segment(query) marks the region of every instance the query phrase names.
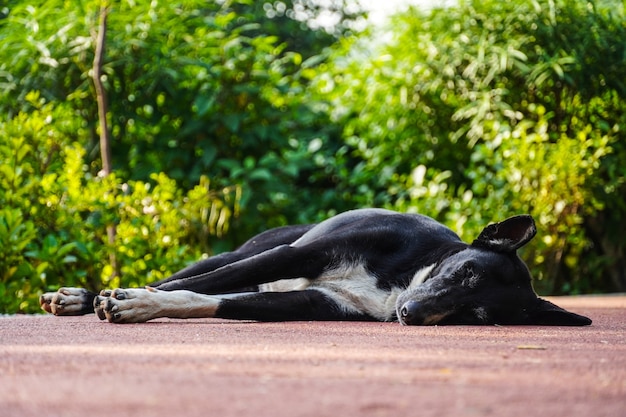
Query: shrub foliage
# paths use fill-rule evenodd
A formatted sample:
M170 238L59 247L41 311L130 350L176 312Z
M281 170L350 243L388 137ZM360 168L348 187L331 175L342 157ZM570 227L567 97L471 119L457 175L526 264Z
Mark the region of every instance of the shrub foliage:
M540 234L524 252L541 293L575 293L626 290L626 258L624 240L626 209L625 127L626 19L621 1L526 0L517 2L461 1L456 6L426 11L411 9L392 18L389 27L356 32L364 13L347 0L318 3L306 0L255 2L245 0L209 2L110 1L103 83L108 95L114 169L111 175L100 174L97 106L90 74L100 2L51 0L39 5L22 0L10 2L0 13L0 312L35 312L38 294L64 284L91 288L144 285L207 255L230 249L259 230L288 223L316 221L348 208L380 206L427 214L442 221L471 241L487 223L524 211L535 216ZM331 16L338 24L324 30L318 17Z

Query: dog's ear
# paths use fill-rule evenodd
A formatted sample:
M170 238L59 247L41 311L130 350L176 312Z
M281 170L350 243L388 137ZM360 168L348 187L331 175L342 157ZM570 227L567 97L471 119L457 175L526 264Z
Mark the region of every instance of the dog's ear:
M592 324L592 320L587 317L570 312L548 301L539 298L535 308L531 310L527 310L528 316L528 325L579 326L584 326Z
M533 218L529 215L519 215L507 219L501 222L492 224L486 227L472 244L473 246L484 247L500 252L513 252L520 248L533 238L537 231Z

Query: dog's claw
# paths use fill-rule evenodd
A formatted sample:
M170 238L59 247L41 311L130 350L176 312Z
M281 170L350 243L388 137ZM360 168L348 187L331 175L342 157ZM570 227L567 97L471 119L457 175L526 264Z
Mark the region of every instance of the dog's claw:
M95 313L100 320L106 320L106 316L102 305L103 301L105 301L106 298L101 295L97 295L94 299L93 305ZM105 292L103 291L102 290L101 294Z

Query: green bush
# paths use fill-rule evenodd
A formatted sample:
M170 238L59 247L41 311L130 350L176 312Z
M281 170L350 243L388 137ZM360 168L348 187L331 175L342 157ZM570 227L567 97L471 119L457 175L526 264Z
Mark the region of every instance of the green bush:
M146 284L208 254L230 249L259 230L288 223L311 222L353 207L382 206L432 215L472 240L487 223L524 211L535 216L540 234L524 251L541 293L572 293L626 290L626 250L623 237L626 215L626 143L622 137L626 119L626 28L623 4L617 1L532 0L515 2L463 1L454 6L422 12L413 9L394 18L389 34L349 36L350 11L344 6L338 32L319 34L298 20L279 25L297 5L316 8L312 2L207 2L196 0L182 4L144 1L114 3L110 9L104 84L108 93L114 174L100 176L96 103L90 76L98 2L68 2L53 0L37 6L22 1L12 2L0 15L0 269L0 312L36 311L38 293L63 284L92 288Z
M103 82L108 96L113 168L121 179L149 181L152 174L164 172L184 189L190 189L207 175L216 189L237 185L241 190L241 219L228 237L231 247L263 228L306 218L317 212L306 189L311 183L307 177L313 165L309 162L308 142L338 134L339 129L330 123L324 108L305 94L306 85L326 58L323 49L349 30L347 25L361 15L352 5L348 13L343 0L324 7L308 2L254 2L242 0L224 2L188 1L182 2L114 1L109 9ZM35 7L24 0L12 3L7 17L0 20L0 111L13 117L16 111L30 112L34 107L26 98L28 91L37 91L51 104L61 103L73 112L80 129L66 131L67 135L86 149L85 160L94 176L100 168L97 109L90 77L94 51L93 30L97 27L99 2L86 0L78 8L74 2L51 0ZM313 17L323 13L329 6L340 20L334 33L311 29L302 22L292 19L294 8ZM301 206L310 206L305 215Z
M0 123L0 153L2 160L0 182L0 270L3 274L0 289L0 312L38 312L38 296L45 291L54 290L60 286L81 286L93 290L107 287L140 286L162 278L212 252L219 244L211 241L225 234L238 208L239 188L213 190L208 179L202 176L198 184L185 192L166 174L153 174L150 181L123 181L115 175L91 176L88 171L83 147L70 141L58 126L69 128L76 119L61 106L44 105L38 110L18 114L12 121ZM114 239L110 241L106 230L112 226L116 229ZM40 106L37 93L30 96L33 105Z

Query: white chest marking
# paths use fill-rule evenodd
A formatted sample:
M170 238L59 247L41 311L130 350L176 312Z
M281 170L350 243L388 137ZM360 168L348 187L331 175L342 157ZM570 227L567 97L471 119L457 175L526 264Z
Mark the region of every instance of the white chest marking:
M344 310L354 312L363 312L379 320L388 321L394 319L396 307L395 303L399 294L406 290L412 290L423 283L435 265L430 265L417 271L412 278L407 288L393 287L389 290L377 288L377 278L366 270L365 266L361 263L345 263L325 272L321 276L314 280L303 278L281 280L259 286L260 292L281 292L302 290L306 288L316 289L326 294L338 302Z
M382 321L389 321L394 319L396 308L395 304L398 295L407 289L393 286L390 290L378 288L376 276L368 272L362 263L344 264L326 272L316 280L311 282L311 288L327 293L334 299L338 300L341 307L348 311L362 312ZM412 279L409 289L422 283L434 265L432 265L417 272Z

